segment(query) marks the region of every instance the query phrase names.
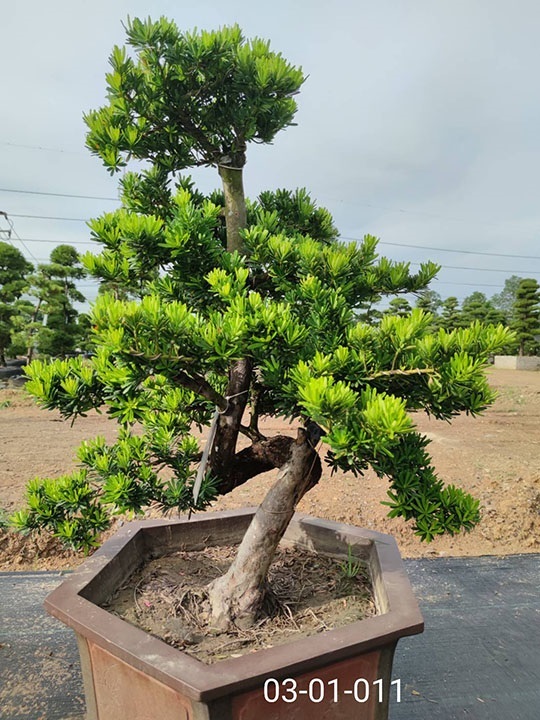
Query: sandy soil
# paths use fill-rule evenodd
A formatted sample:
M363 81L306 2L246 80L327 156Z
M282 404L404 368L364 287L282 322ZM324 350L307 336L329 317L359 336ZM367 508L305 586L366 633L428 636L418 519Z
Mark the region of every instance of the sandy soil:
M450 424L419 415L416 419L418 428L430 437L433 462L441 477L473 493L482 502L483 519L471 533L439 538L430 544L421 543L408 525L399 519L389 520L381 503L385 496L387 483L370 473L361 478L326 472L318 486L302 502L298 510L318 516L356 524L394 534L405 557L421 556L506 554L540 551L540 372L490 370L490 383L500 392L496 403L481 418L459 417ZM34 477L53 477L70 471L76 466L75 451L79 442L100 434L111 440L115 437L116 425L104 416L93 413L73 425L60 419L58 414L41 410L19 390L1 390L0 395L0 508L9 513L23 505L25 482ZM79 563L81 556L64 551L50 538L24 538L0 532L0 570L72 567ZM276 475L268 472L216 502L215 510L258 504ZM266 432L295 433L291 427L272 420L266 426Z

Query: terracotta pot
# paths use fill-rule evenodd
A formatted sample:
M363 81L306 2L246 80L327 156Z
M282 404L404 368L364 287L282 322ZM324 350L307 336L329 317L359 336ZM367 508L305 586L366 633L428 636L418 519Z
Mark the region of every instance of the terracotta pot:
M241 540L256 509L251 509L201 514L190 519L132 522L104 545L44 601L47 611L75 630L78 640L85 687L88 720L272 720L314 718L329 720L383 720L387 718L389 697L399 692L398 680L392 684L391 669L397 639L423 631L423 622L393 537L343 524L296 515L286 533L285 542L324 554L346 556L350 545L355 556L365 559L370 566L378 615L347 626L251 654L206 665L98 607L149 557L180 549L195 550L214 545L227 545Z

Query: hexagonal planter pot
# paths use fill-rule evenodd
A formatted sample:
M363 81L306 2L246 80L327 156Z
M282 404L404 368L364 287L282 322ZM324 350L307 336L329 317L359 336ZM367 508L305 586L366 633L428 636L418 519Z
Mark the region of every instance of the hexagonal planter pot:
M284 645L206 665L102 609L99 605L139 567L147 556L165 554L178 549L191 550L240 542L256 509L202 514L190 519L130 522L45 599L46 610L75 630L78 640L85 687L88 720L156 720L285 720L319 717L328 720L382 720L387 719L393 654L399 638L423 631L423 621L404 570L395 541L389 536L333 522L296 514L288 529L283 542L325 554L346 557L350 545L354 555L369 562L378 615Z

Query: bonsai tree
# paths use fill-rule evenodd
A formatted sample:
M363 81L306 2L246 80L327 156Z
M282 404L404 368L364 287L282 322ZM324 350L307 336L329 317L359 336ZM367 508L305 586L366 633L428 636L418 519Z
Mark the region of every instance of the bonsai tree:
M516 292L516 299L514 305L514 317L513 328L516 332L520 356L537 354L540 347L539 337L540 335L540 289L537 281L531 278L521 279Z
M81 470L57 480L32 481L28 490L28 508L14 516L19 528L48 529L76 547L90 547L115 513L138 512L150 504L182 512L205 508L216 498L272 469L279 471L274 484L260 506L228 572L208 586L211 622L217 628L253 623L261 606L269 565L299 501L320 480L323 462L359 476L370 466L389 479L389 514L410 520L421 539L471 528L479 518L478 502L455 486L444 487L430 463L427 438L417 432L409 412L422 409L440 418L479 413L494 399L483 372L486 358L508 339L506 329L475 324L466 329L431 334L432 315L416 308L406 317L386 315L377 326L360 321L357 313L376 297L424 291L439 269L428 261L413 275L408 265L377 257L377 239L368 235L359 243L340 242L329 212L316 206L305 190L268 192L249 202L244 199L242 175L248 142L271 142L278 131L292 124L303 75L261 40L245 41L238 27L186 35L164 19L157 22L132 20L126 28L131 54L117 47L112 53L107 106L87 115L89 146L113 173L133 158L148 161L143 171L127 174L122 183L122 208L91 222L92 236L105 246L100 256L86 256L85 265L94 276L126 287L132 300L108 293L98 298L92 312L94 358L31 363L27 387L43 406L71 418L102 407L121 424L117 443L108 446L101 437L83 444L79 451ZM196 165L214 166L222 180L222 191L205 197L177 171ZM267 435L260 419L268 415L296 421L296 435ZM190 431L203 425L210 428L204 448ZM238 437L248 438L249 445L240 450Z
M434 315L437 313L442 304L441 296L433 290L426 289L419 293L416 304L416 307L421 309Z

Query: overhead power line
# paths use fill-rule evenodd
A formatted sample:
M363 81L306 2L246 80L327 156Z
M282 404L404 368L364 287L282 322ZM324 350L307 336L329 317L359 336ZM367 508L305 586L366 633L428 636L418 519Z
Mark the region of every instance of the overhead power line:
M428 217L451 222L466 222L472 224L478 224L493 227L499 227L496 223L468 218L453 218L438 214L425 211L411 210L403 208L393 208L355 200L354 202L345 201L341 198L333 198L329 197L329 202L324 204L328 205L335 202L355 207L359 206L396 213ZM51 152L58 152L72 154L79 154L88 156L88 152L61 149L35 145L6 142L0 142L0 145L33 149ZM73 197L68 194L59 194L60 196ZM98 199L112 200L112 198L100 198Z
M450 217L426 211L412 210L401 208L395 208L377 205L370 203L358 201L350 202L339 199L330 199L335 202L354 207L359 206L387 212L410 215L422 217L428 217L447 222L453 222L466 223L476 225L481 225L489 227L500 227L498 223L472 218L454 217Z
M449 282L451 281L441 281L437 279L432 280L435 283L456 286L482 287L502 288L500 284L473 283Z
M496 253L481 251L477 251L458 249L440 248L436 247L402 243L396 243L384 241L379 241L379 245L388 245L398 247L403 247L442 252L448 252L462 254L470 254L488 256L505 257L515 259L535 259L540 260L540 256L518 255L514 254ZM359 242L363 241L359 238L340 235L341 239Z
M379 241L381 245L388 245L400 247L405 247L430 250L430 251L458 253L459 254L470 254L488 256L505 257L514 259L533 259L540 260L540 256L517 255L501 253L495 253L483 251L461 250L445 248L440 248L401 243L395 243L383 241Z
M537 271L529 269L525 270L511 269L488 268L457 266L453 266L441 264L441 270L460 270L476 272L488 272L523 275L527 276L536 275L540 275L540 271ZM31 251L24 245L24 242L30 242L56 244L67 244L75 246L80 245L90 245L99 248L97 241L82 241L76 240L60 243L56 240L21 238L17 234L16 238L27 250L31 255ZM408 263L418 268L423 263L414 262ZM451 284L461 284L456 282ZM33 259L37 259L32 255Z
M88 156L88 152L84 152L75 150L69 150L58 148L52 148L43 146L28 144L24 144L9 142L1 141L0 145L5 146L32 149L50 152L56 152L68 154L75 154Z
M485 256L524 259L540 260L540 256L525 255L480 251L476 251L463 249L445 248L405 243L398 243L387 241L379 241L379 244L397 247L402 247L433 251L438 252L447 252L461 254L469 254ZM0 188L0 192L5 192L46 196L55 197L65 197L69 198L119 202L118 198L77 194L61 193L16 189ZM74 221L87 222L88 219L16 214L10 213L14 217L57 220L64 221ZM342 235L340 237L345 240L361 242L360 238ZM413 211L399 210L399 212L415 212ZM420 214L431 215L430 213L422 213ZM1 144L11 144L9 143L0 143Z
M118 198L99 196L94 196L74 194L60 193L40 191L13 189L0 188L0 192L4 192L35 195L57 197L63 197L81 199L98 200L119 202Z
M441 269L465 270L469 271L480 272L493 272L509 274L512 273L516 274L533 275L540 275L540 271L523 270L507 269L483 268L472 267L456 266L440 265ZM421 266L423 263L411 262L410 265L417 266Z
M9 227L8 241L13 245L13 236L18 240L29 255L35 262L38 262L34 255L17 233L15 229L14 224L6 212L0 211L0 215L4 217Z
M27 218L47 220L67 221L88 222L88 218L74 218L66 217L46 216L26 214L22 214L10 213L11 217Z
M432 247L401 243L395 243L383 241L378 242L382 245L388 245L398 247L408 247L425 250L435 251L450 252L485 256L502 257L514 259L525 259L540 260L540 256L536 256L512 254L494 253L479 251L462 250ZM81 222L88 222L89 220L85 218L60 217L54 216L44 216L24 214L9 213L13 217L50 220ZM361 242L360 238L345 236L340 236L342 239ZM517 272L530 272L530 270L525 271L514 271ZM462 268L454 268L457 269L464 269Z
M97 241L87 240L75 240L68 242L64 243L60 243L57 239L53 240L52 239L30 238L22 238L23 241L28 242L42 243L55 244L64 244L81 245L81 244L97 246Z

